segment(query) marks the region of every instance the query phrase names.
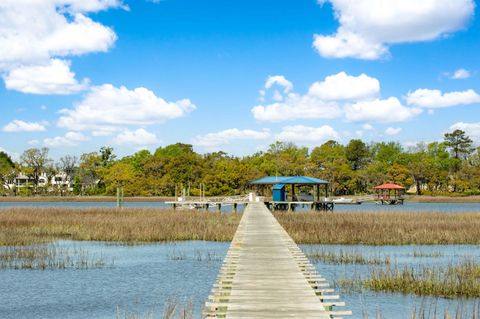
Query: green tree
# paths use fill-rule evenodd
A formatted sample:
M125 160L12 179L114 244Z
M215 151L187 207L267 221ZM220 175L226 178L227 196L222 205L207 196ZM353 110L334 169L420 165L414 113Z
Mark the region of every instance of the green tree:
M331 140L313 149L310 155L310 160L316 168L314 176L324 179L330 182L330 187L334 195L341 195L351 193L351 184L353 175L354 175L346 156L344 146L335 141Z
M370 153L366 144L362 140L358 139L353 139L346 145L345 150L346 156L353 170L355 171L364 167L369 162Z
M379 142L381 143L376 143L372 146L373 156L375 160L391 165L394 163L401 163L401 156L403 152L402 146L397 142Z
M33 178L34 189L34 193L37 193L38 191L39 178L44 171L47 164L52 161L48 158L49 148L40 148L42 149L35 148L31 148L24 151L20 158L21 162L25 167L26 169L22 168L22 170L25 170L29 176Z
M101 165L102 167L106 167L110 164L113 163L116 157L117 156L113 153L113 149L112 147L108 147L104 146L100 148L99 153L100 153Z
M103 175L104 180L107 187L107 192L111 193L115 192L118 187L124 187L127 185L133 185L136 179L136 175L133 166L122 162L118 162L109 166L105 171ZM136 195L136 191L135 188L125 187L125 195Z
M97 186L100 180L102 165L102 158L96 151L91 153L85 153L81 155L79 165L78 174L78 178L80 182L81 186L81 193L85 195L85 192L92 194L98 193L98 188Z
M288 176L293 175L305 175L305 171L308 170L309 161L308 160L308 148L304 147L297 147L294 143L277 141L276 143L270 145L270 147L266 153L266 160L272 164L271 171L269 175L284 175Z
M431 158L426 150L422 145L418 145L416 151L412 152L407 155L408 164L407 165L411 175L415 183L416 193L417 195L421 195L425 185L427 185L432 177L434 170L432 158Z
M10 156L6 153L2 151L0 151L0 191L3 191L4 187L7 183L8 179L11 178L12 173L14 172L15 166L15 165Z
M468 137L464 131L457 129L450 133L445 133L444 138L445 144L451 151L455 159L460 159L462 156L464 160L471 154L473 150L471 146L472 146L473 141Z
M147 177L146 183L151 192L157 195L167 195L172 196L175 192L176 185L186 188L191 185L200 181L204 172L202 157L194 151L192 145L186 144L179 143L170 145L163 148L158 148L152 157L145 162L145 174Z

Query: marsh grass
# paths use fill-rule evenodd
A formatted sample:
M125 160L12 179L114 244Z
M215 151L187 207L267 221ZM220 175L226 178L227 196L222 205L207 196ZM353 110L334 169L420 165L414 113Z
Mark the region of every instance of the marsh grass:
M419 307L414 306L411 312L410 319L480 319L480 302L476 301L470 306L459 303L454 311L449 310L445 308L443 309L439 308L436 302L432 301L428 302L423 301ZM385 318L382 311L379 309L377 309L374 317L370 317L364 309L362 318L365 319L373 318L377 319L381 319Z
M428 305L424 301L419 307L415 307L412 311L411 319L476 319L480 318L480 301L475 300L471 306L467 306L460 303L458 303L456 309L452 312L447 309L439 309L436 302Z
M186 260L191 260L201 262L207 262L209 263L223 260L223 257L218 255L215 251L204 251L196 249L190 255L185 252L180 250L175 249L167 253L167 258L171 260L177 261Z
M439 251L433 251L429 252L422 250L415 249L409 256L416 257L432 257L430 258L437 257L441 257L445 255Z
M232 239L242 214L195 211L176 211L169 209L141 208L90 208L86 209L72 208L0 208L0 246L25 245L48 242L60 239L102 241L126 244L190 240L228 241ZM365 244L369 245L450 244L480 244L480 213L432 213L364 212L360 213L330 212L326 213L312 212L281 212L274 215L297 243L314 244Z
M340 279L335 282L336 286L347 292L360 292L365 289L376 291L390 292L408 294L414 294L418 296L429 296L449 298L480 298L480 264L476 263L473 259L466 259L460 263L443 267L438 267L424 266L415 268L411 267L400 268L396 266L387 265L382 268L375 267L370 269L368 277L363 278L356 276Z
M277 219L297 243L314 244L355 244L378 245L400 245L423 244L431 245L452 244L480 244L480 213L443 213L397 212L309 212L301 213L291 212L283 213L274 213Z
M320 262L332 264L354 264L373 265L377 265L390 264L390 257L388 256L383 257L377 256L365 256L358 253L354 253L342 250L335 252L328 251L324 250L310 250L305 253L307 257L311 262L316 263Z
M73 268L78 269L101 268L105 267L109 265L113 265L113 259L109 264L103 256L95 256L91 255L85 250L76 248L72 249L62 248L54 244L39 245L23 247L19 246L0 247L0 270L13 269L24 269L37 270Z
M225 214L209 212L185 211L176 211L168 209L106 208L75 209L63 208L12 208L10 209L0 209L0 246L25 245L48 242L60 239L91 241L102 241L133 244L137 243L192 240L230 241L234 234L241 216L237 214Z

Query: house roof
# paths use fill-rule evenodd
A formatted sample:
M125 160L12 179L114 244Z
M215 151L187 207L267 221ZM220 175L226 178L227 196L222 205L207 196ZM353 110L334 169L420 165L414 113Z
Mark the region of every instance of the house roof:
M324 180L306 176L267 176L250 182L250 184L257 185L265 185L286 184L312 185L325 184L329 184L329 182Z
M387 183L385 184L384 184L374 187L374 189L404 189L406 188L399 185L391 183Z

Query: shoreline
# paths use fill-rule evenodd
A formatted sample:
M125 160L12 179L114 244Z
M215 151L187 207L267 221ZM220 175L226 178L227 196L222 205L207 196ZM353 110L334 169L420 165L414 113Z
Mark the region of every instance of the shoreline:
M437 196L425 195L408 195L406 198L406 202L419 203L480 203L480 195L462 196L456 196L454 197L441 195Z
M30 196L32 197L24 196L0 196L0 202L116 202L117 198L114 196ZM124 197L124 202L158 202L173 201L175 197L158 196L160 197L148 197L136 196L134 197Z
M116 196L0 196L0 202L116 202ZM407 195L405 202L410 203L480 203L480 195L464 196L447 196L441 195L437 196L425 195ZM158 202L173 201L175 197L161 196L156 197L148 196L136 196L134 197L124 197L124 202ZM348 195L346 198L350 198Z

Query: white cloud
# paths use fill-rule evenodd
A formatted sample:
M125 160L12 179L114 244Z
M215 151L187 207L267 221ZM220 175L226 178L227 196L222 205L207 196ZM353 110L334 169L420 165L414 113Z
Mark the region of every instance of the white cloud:
M334 9L335 17L341 24L334 35L315 35L313 45L320 55L331 58L341 58L350 57L364 59L377 59L388 54L388 46L392 44L434 40L444 35L462 29L473 15L475 5L473 0L425 0L421 1L413 0L394 1L376 0L361 0L357 1L345 0L319 0L320 5L330 1Z
M395 135L399 134L402 130L402 128L400 128L388 127L385 131L386 134L389 135Z
M404 107L397 98L380 99L380 84L377 79L364 74L352 76L340 71L340 73L328 76L324 80L313 83L306 94L302 95L292 92L286 94L280 98L274 95L273 103L254 106L251 110L255 120L277 122L298 119L332 119L344 116L348 121L363 122L367 121L384 122L400 122L408 120L421 113L421 109ZM374 128L369 125L363 128L367 130Z
M80 83L75 79L75 73L70 71L70 62L56 59L51 59L47 65L22 66L12 70L4 76L5 83L7 89L19 91L24 93L41 94L71 94L87 89L89 80L85 79Z
M142 128L134 131L130 131L128 130L118 134L114 140L115 143L120 145L124 144L131 145L149 145L158 143L158 140L155 134L149 132Z
M0 5L0 71L6 80L7 88L13 89L28 93L47 94L68 94L77 92L82 89L85 83L78 83L70 69L68 61L63 61L59 58L70 56L76 56L96 52L107 52L114 44L117 37L112 29L89 18L87 14L111 8L122 8L127 9L120 0L40 0L36 1L28 0L1 0Z
M106 52L116 40L116 36L112 29L90 19L85 13L98 11L112 7L117 7L121 5L119 1L85 0L53 0L31 1L2 0L0 4L0 66L8 64L35 64L41 61L45 61L55 56L78 55L94 52Z
M362 125L362 128L365 130L373 130L374 128L373 126L367 123L366 123Z
M296 119L321 118L330 119L339 117L341 114L340 108L336 102L326 102L314 97L307 95L302 96L300 95L290 93L283 102L276 102L271 104L254 106L251 111L255 119L262 121L269 121L276 122Z
M265 129L261 131L250 130L248 129L242 130L235 128L233 128L213 133L209 133L205 135L196 136L193 141L193 144L200 146L209 147L215 147L221 145L229 144L232 140L262 140L270 138L270 132Z
M470 71L469 71L465 69L462 68L458 69L452 74L451 79L465 79L470 77L471 75Z
M459 122L450 126L450 131L456 130L457 129L465 131L468 136L478 143L480 142L480 122L475 123L471 123Z
M377 59L387 54L388 50L383 44L379 43L371 42L361 36L354 33L342 30L338 30L336 36L326 36L315 34L314 39L313 46L321 56L328 58L344 58L351 57L368 60L372 60Z
M324 125L320 127L311 127L300 125L295 125L293 126L288 126L284 127L280 133L276 137L278 140L292 142L310 142L319 143L324 142L328 140L338 140L340 136L332 127L328 125Z
M413 92L409 92L406 98L408 104L411 105L428 108L439 108L478 103L480 103L480 95L471 89L464 91L451 92L447 93L443 93L439 90L423 89L418 89Z
M47 147L55 148L60 147L73 147L79 145L79 143L83 142L88 140L88 138L81 133L77 132L68 132L63 136L59 136L52 138L48 138L44 139L43 144Z
M316 82L311 85L307 94L301 95L294 93L289 93L280 99L278 91L274 96L274 102L270 104L254 106L251 111L255 119L262 121L282 121L295 119L312 118L321 118L330 119L340 117L342 113L339 102L373 99L379 95L380 85L378 80L363 74L359 76L353 76L349 75L344 72L328 76L322 81ZM284 76L276 76L277 82L279 78L291 84ZM264 85L268 89L272 85ZM293 87L292 83L289 87Z
M117 88L110 84L106 84L101 86L93 87L85 98L73 109L64 109L59 112L63 114L58 121L58 125L72 130L91 130L96 131L97 136L99 132L110 132L117 131L128 125L150 125L162 122L166 120L182 117L196 108L188 99L185 99L174 102L169 102L157 96L151 91L145 88L138 88L130 90L123 86Z
M284 77L285 76L279 75L275 75L277 76L269 76L266 81L265 84L265 89L269 89L275 84L280 86L284 88L284 92L286 93L290 91L293 87L293 84Z
M28 144L34 146L34 145L38 145L39 144L39 140L35 139L28 141Z
M347 120L354 122L372 121L379 122L400 122L408 120L416 116L421 113L421 109L415 108L409 108L402 105L398 99L394 97L392 97L383 100L379 99L371 101L362 101L345 107L345 116Z
M337 74L328 76L322 81L313 83L309 89L309 95L318 97L323 100L334 100L338 101L343 100L356 100L373 99L379 96L380 90L380 84L378 80L363 74L359 76L353 76L349 75L344 72L341 72Z
M4 126L2 130L5 132L37 132L44 131L46 130L45 125L40 123L34 122L27 122L19 120L14 120Z

